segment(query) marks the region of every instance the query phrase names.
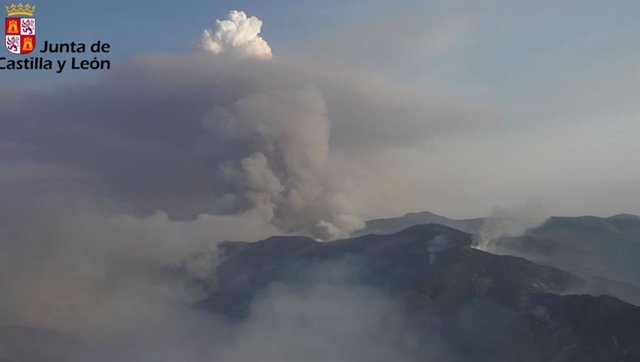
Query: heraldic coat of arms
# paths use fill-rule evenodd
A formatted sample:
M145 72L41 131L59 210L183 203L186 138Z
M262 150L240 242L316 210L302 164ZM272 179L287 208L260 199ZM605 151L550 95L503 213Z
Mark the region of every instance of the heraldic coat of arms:
M4 5L8 16L5 20L5 29L6 47L9 52L16 54L26 54L30 53L35 49L36 41L36 21L34 15L35 7L28 4L24 5L21 3L18 4Z

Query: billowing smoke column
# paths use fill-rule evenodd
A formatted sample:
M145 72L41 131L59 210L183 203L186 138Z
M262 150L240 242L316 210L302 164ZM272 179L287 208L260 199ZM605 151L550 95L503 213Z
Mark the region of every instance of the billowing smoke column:
M336 238L363 224L357 216L364 197L350 186L351 170L367 158L372 165L382 164L374 151L423 139L439 128L423 119L430 110L422 101L412 104L406 94L381 85L373 93L366 77L349 78L353 71L323 70L270 61L271 49L259 35L261 21L233 11L227 20L218 22L215 30L205 33L205 54L157 55L124 62L106 76L60 88L18 87L0 83L0 288L0 360L41 361L215 361L262 360L299 361L308 355L307 342L318 343L332 355L315 355L316 361L338 360L344 351L368 351L387 360L404 360L397 355L384 354L383 342L369 338L375 316L390 314L372 304L373 296L350 288L330 293L321 289L322 298L284 292L269 296L267 305L278 306L279 314L266 309L255 323L247 323L240 332L214 321L192 306L208 292L192 285L190 276L209 276L217 265L214 242L224 240L256 240L282 233L310 234L320 239ZM44 345L45 357L21 356L39 348L20 347L16 356L6 354L16 332L42 336L61 332L61 348ZM295 325L302 315L302 327L274 334L280 325ZM334 320L347 327L342 334L333 334ZM193 254L207 257L183 264L183 257ZM344 140L330 140L331 129ZM316 333L306 333L309 319ZM53 349L65 356L56 360ZM358 191L367 189L367 184L359 184ZM358 132L365 126L370 133Z
M326 168L329 155L329 139L330 125L324 100L319 91L312 86L292 89L272 90L246 95L229 106L215 108L211 114L204 122L204 127L217 134L246 146L250 153L238 160L231 160L219 167L219 174L231 190L220 197L213 208L215 212L233 213L255 210L285 232L306 233L323 240L344 236L363 225L362 221L354 215L353 205L345 196L331 189L326 178ZM271 59L271 50L266 41L258 36L262 22L254 17L247 17L242 11L231 11L226 21L217 20L215 32L205 31L203 46L214 54L228 53L241 58Z
M216 55L225 53L229 53L243 57L259 59L272 59L272 53L271 48L263 38L259 36L261 30L262 24L261 20L253 16L248 17L243 11L233 10L228 15L227 19L223 20L217 20L216 25L214 30L204 30L202 41L202 47L206 50Z
M384 205L379 192L401 172L404 178L411 178L412 167L405 167L401 157L394 171L381 158L396 159L394 149L416 146L455 127L476 125L480 110L459 104L441 106L383 80L371 80L370 73L332 66L328 69L308 61L271 61L271 48L260 35L261 21L236 10L203 36L204 51L182 55L157 55L124 62L108 74L89 83L70 84L63 92L38 89L19 91L10 87L0 87L0 208L11 214L12 205L25 205L25 194L36 200L47 194L91 200L127 214L150 215L165 211L168 221L208 220L209 224L242 219L256 231L279 229L269 233L299 233L325 240L340 237L362 226L358 215ZM35 96L39 104L32 108Z

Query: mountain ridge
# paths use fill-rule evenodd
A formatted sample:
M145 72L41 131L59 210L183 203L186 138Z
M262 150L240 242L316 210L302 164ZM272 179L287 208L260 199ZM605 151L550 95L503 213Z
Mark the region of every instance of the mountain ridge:
M463 360L486 361L616 361L626 358L630 361L640 357L640 330L634 323L640 321L640 308L610 296L574 295L575 291L583 287L585 280L568 272L549 266L540 265L520 257L497 255L472 248L472 235L443 225L432 224L414 226L393 234L381 235L372 234L330 242L316 242L301 238L271 238L253 243L245 243L241 249L230 248L231 253L222 252L222 260L216 271L218 285L209 296L197 304L198 308L227 317L239 323L252 316L254 304L275 286L303 290L319 283L355 290L365 286L391 296L404 306L400 313L414 325L417 338L434 332L442 336L447 346ZM584 323L598 326L598 330L583 328ZM336 278L335 270L346 270L346 274ZM504 343L518 348L504 348ZM610 338L616 336L615 344Z

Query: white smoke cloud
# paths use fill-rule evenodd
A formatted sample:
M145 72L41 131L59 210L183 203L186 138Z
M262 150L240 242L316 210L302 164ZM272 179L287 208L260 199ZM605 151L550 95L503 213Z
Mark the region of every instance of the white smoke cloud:
M261 31L262 21L256 17L252 16L248 17L243 11L234 10L230 12L225 20L216 20L215 29L206 29L201 40L201 44L204 49L216 55L226 53L236 55L243 58L260 59L272 59L272 52L268 43L259 35Z
M476 247L486 251L495 252L495 241L501 237L508 236L517 236L521 235L529 229L537 226L543 223L549 216L542 202L538 200L530 200L525 203L508 208L504 207L497 207L493 209L490 217L486 219L475 240Z

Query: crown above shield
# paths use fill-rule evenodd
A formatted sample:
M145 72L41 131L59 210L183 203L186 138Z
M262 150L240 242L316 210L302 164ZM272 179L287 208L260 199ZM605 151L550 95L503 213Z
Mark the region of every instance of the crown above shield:
M21 3L17 4L16 6L16 4L6 5L5 6L6 11L9 17L14 16L27 16L32 17L35 11L36 7L35 5L33 6L29 4L24 5Z

